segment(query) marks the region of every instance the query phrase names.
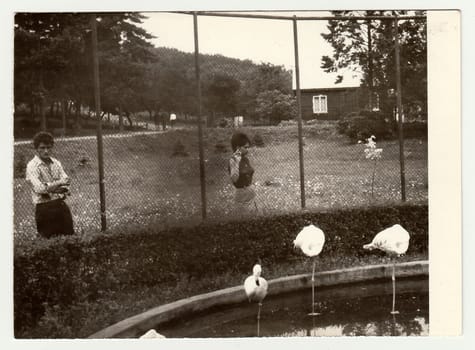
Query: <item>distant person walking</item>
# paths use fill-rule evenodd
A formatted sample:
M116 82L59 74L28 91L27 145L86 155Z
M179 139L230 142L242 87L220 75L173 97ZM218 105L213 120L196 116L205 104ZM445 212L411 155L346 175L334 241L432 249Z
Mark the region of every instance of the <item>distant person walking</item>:
M233 184L236 189L235 196L235 200L236 208L240 215L250 213L254 210L257 215L258 210L256 199L256 194L254 190L253 181L254 168L252 166L248 157L247 157L250 144L250 140L246 134L241 132L235 132L231 139L231 144L233 153L229 161L229 173Z
M54 140L52 134L45 132L39 132L33 137L33 142L36 153L35 157L27 164L26 173L26 178L32 186L32 199L35 206L35 217L38 234L42 237L47 238L62 235L74 235L73 222L70 210L64 200L69 193L70 180L59 161L51 156Z
M170 124L171 128L173 128L176 121L177 117L175 113L171 113L170 116Z

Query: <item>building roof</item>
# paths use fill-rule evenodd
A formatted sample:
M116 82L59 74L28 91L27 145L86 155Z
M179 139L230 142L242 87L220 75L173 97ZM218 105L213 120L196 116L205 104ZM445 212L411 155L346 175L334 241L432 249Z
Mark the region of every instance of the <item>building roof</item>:
M331 87L311 88L301 88L300 91L303 92L313 92L332 91L338 91L353 90L358 89L361 87L359 86L349 86L347 87ZM292 91L296 91L295 87Z
M336 73L327 73L323 72L319 67L312 72L306 72L308 73L301 72L300 77L300 90L323 89L334 89L353 88L360 87L361 83L361 77L354 73L350 72L343 72L343 81L337 84L334 82L337 80L338 74ZM293 77L292 86L293 90L296 90L295 72L293 72Z

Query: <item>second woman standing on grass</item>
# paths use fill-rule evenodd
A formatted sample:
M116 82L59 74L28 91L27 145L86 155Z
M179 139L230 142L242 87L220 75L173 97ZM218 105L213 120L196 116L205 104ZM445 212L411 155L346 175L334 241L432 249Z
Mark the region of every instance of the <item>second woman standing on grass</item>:
M236 208L240 214L250 213L255 210L256 215L258 210L256 200L256 195L253 186L253 178L254 170L247 155L251 143L250 140L246 134L242 132L235 132L231 139L231 143L233 154L229 161L229 172L232 182L236 189L235 196L235 200Z

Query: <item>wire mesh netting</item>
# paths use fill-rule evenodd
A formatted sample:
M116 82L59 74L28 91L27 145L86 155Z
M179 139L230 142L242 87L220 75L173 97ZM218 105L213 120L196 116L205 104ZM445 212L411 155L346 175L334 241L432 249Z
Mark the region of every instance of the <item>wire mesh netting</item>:
M109 113L103 117L104 182L107 229L113 231L128 231L134 226L154 225L158 228L200 223L202 219L202 205L206 206L207 219L220 221L241 218L241 213L235 202L235 189L229 177L229 160L233 153L230 140L237 129L249 137L251 144L248 157L255 171L253 179L257 207L249 215L271 215L302 210L301 175L304 179L305 204L308 209L325 209L395 203L401 201L400 147L394 122L394 114L385 115L387 125L391 125L392 137L376 135L376 147L382 149L380 158L367 158L368 143L358 141L341 132L341 121L352 113L361 118L357 106L352 110L343 109L342 99L322 90L302 94L302 156L304 173L300 174L299 134L296 92L292 84L293 70L285 67L216 55L200 55L201 89L201 112L203 134L204 174L200 174L200 150L197 105L193 55L173 52L162 48L155 52L161 65L155 78L166 80L167 89L158 97L164 100L171 99L169 91L180 93L178 103L162 103L165 107L153 115L139 109L122 117ZM97 140L93 133L95 124L91 123L90 136L56 138L53 156L58 159L71 179L71 194L66 200L72 211L76 233L83 235L101 230ZM26 163L36 154L32 144L25 137L14 146L14 236L16 243L27 242L37 238L31 189L25 178ZM427 139L423 133L404 140L406 199L412 202L427 202ZM277 51L271 39L256 35L256 43ZM200 46L206 48L215 38L201 35ZM88 108L84 108L83 121L92 121ZM326 114L336 105L340 114L330 117ZM292 40L292 27L286 24L289 36L286 40ZM201 188L205 189L206 203L202 203ZM237 32L231 40L243 40ZM359 139L364 141L371 135L361 134ZM49 128L57 137L60 131ZM346 97L352 91L342 89ZM174 60L179 61L180 66L173 66ZM176 115L176 120L170 119L171 114ZM284 54L294 57L292 51Z

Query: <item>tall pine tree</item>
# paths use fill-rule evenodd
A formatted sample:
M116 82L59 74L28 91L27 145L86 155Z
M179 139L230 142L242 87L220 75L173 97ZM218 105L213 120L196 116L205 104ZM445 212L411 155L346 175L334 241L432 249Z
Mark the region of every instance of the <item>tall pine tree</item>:
M339 72L336 83L340 83L343 78L342 72L346 70L356 71L362 74L362 86L367 88L370 102L373 107L376 103L375 98L377 94L380 108L386 113L390 113L395 104L394 97L390 92L396 89L395 78L395 59L393 27L395 23L391 20L366 20L336 19L328 21L328 32L321 34L323 38L330 43L333 48L333 55L322 57L321 67L327 72ZM417 19L399 20L398 27L400 48L401 76L403 104L407 115L418 115L425 116L427 112L427 51L426 18ZM392 15L396 14L400 16L409 15L424 15L421 11L408 12L404 11L332 11L333 16L359 16Z

